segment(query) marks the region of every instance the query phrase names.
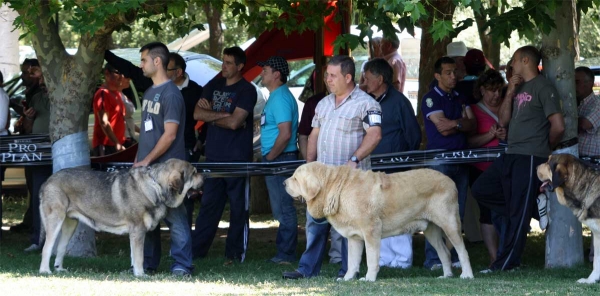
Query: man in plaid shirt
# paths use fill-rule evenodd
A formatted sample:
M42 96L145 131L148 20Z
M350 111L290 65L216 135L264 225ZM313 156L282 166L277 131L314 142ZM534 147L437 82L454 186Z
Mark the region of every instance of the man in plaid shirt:
M593 91L595 76L591 70L587 67L579 67L575 69L576 96L578 107L579 118L578 120L579 156L596 156L600 155L600 102Z
M347 56L335 56L329 62L327 68L326 81L331 94L321 100L317 105L312 123L313 128L308 138L307 157L307 162L318 161L325 164L338 166L344 165L368 171L371 167L370 155L381 139L381 107L373 98L359 88L354 82L355 66L353 60ZM283 279L295 279L313 277L319 274L326 247L330 225L325 221L315 221L307 212L307 225L306 229L307 247L300 260L298 270L283 273ZM347 270L347 240L343 238L342 247L342 266L337 275L338 280L342 280Z
M587 67L579 67L575 69L576 96L578 107L578 147L580 156L600 156L600 102L593 91L593 87L595 79L594 73ZM592 241L588 258L590 262L593 262L594 252L593 239Z

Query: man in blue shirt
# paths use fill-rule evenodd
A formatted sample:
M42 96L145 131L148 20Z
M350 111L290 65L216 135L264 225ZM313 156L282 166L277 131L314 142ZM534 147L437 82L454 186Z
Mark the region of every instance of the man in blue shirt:
M466 103L466 98L458 94L454 89L457 82L456 73L456 63L452 58L442 57L435 62L435 77L438 83L423 98L421 109L424 119L425 129L428 140L426 149L458 150L467 148L466 134L476 130L477 124L475 117L471 109ZM451 165L443 164L430 167L445 174L455 182L458 192L459 211L461 222L464 216L468 185L468 168L464 165ZM424 267L433 270L441 268L441 263L434 248L426 240L426 256ZM455 268L460 266L455 250L452 251L452 261Z
M286 84L289 73L288 63L283 57L273 56L264 62L257 63L264 68L261 74L263 85L271 92L261 117L261 139L263 162L273 162L297 160L298 155L297 142L298 116L298 105ZM296 257L297 237L298 228L297 221L297 214L292 198L286 191L283 183L288 176L276 175L265 176L273 215L280 222L276 240L277 254L268 261L279 264L283 264L295 261Z

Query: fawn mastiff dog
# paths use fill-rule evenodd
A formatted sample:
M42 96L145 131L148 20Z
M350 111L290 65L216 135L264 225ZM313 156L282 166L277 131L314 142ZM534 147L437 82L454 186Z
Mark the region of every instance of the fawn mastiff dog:
M600 281L600 173L596 171L591 167L577 158L569 154L552 154L546 163L542 164L537 167L537 176L543 183L540 189L545 190L555 191L559 203L569 208L578 219L581 222L587 225L593 233L594 249L593 271L588 278L579 279L577 283L594 283Z
M300 166L285 182L286 191L295 199L305 199L310 215L315 218L325 218L339 233L348 239L348 270L343 280L350 280L358 273L364 246L366 245L367 263L368 268L366 276L360 280L375 281L379 270L380 243L382 238L406 233L411 234L418 231L423 231L425 236L438 253L443 266L443 277L452 277L450 253L443 240L444 233L457 251L462 268L461 278L474 278L466 249L462 238L456 187L451 179L439 172L428 169L421 169L387 175L370 171L363 171L345 166L330 166L315 162Z
M143 266L143 246L146 232L155 228L166 215L168 209L180 206L189 188L199 189L203 183L203 178L190 163L175 158L162 163L110 173L85 169L64 169L52 175L42 186L40 192L40 212L45 234L45 242L39 273L51 273L49 262L54 244L58 238L57 255L55 261L55 271L63 271L63 260L67 245L79 222L83 222L95 230L119 234L129 233L132 265L135 277L144 275ZM62 235L58 236L62 229Z

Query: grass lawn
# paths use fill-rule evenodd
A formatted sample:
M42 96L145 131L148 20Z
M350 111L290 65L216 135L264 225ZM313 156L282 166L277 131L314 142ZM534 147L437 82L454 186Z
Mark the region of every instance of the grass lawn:
M97 234L98 257L94 258L65 258L65 265L69 272L46 276L37 274L41 258L40 253L24 253L23 249L30 244L28 234L19 234L3 231L3 237L0 243L0 294L5 295L155 295L265 294L364 295L535 295L543 294L562 295L599 295L600 284L584 285L575 283L580 278L588 276L592 269L591 262L569 269L544 269L544 234L535 231L530 234L523 259L524 266L516 271L482 275L476 272L488 266L487 251L482 243L466 243L475 274L475 280L462 280L457 277L449 279L437 279L443 272L426 270L420 267L424 259L424 240L422 235L414 235L414 267L407 270L381 268L376 283L354 281L348 282L337 282L333 279L340 265L324 263L320 277L294 281L281 279L281 272L293 270L297 265L275 265L264 262L274 254L275 244L276 224L270 216L252 216L249 247L246 262L224 267L224 249L226 229L220 228L207 259L194 260L195 270L191 279L181 279L172 277L169 272L170 260L168 256L168 231L163 232L163 257L158 274L138 279L126 272L130 265L128 237L102 233ZM27 204L22 198L4 198L4 226L18 224ZM305 244L304 227L300 229L298 257L304 249ZM299 210L300 226L304 224L304 209L300 205ZM360 276L367 272L364 258ZM590 238L584 237L584 246L589 246ZM222 225L226 225L227 213L224 217ZM455 270L456 276L461 270Z

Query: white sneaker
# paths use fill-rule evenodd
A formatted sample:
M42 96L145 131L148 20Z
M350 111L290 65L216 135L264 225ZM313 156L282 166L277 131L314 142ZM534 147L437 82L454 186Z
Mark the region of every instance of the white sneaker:
M460 262L454 262L450 265L454 268L460 268L461 270L462 266Z
M537 198L537 203L539 215L540 216L539 221L539 226L541 230L545 230L547 228L549 221L547 214L547 206L548 200L547 196L543 193L541 193Z
M24 248L24 252L30 252L37 251L41 249L41 246L40 246L36 244L33 244L31 245L25 249Z
M436 264L433 264L430 269L432 271L433 271L437 270L442 269L442 264L440 263Z

